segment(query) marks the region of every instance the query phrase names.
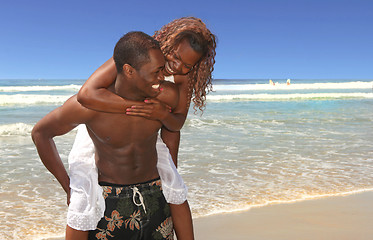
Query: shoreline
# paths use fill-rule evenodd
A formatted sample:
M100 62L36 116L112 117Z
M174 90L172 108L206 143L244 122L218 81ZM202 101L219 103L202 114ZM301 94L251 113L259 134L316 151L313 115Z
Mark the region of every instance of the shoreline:
M373 230L371 226L373 222L373 208L371 207L373 200L373 190L349 195L333 196L294 202L267 205L262 207L256 207L246 211L208 216L194 219L194 230L196 239L212 240L227 239L263 240L268 239L286 240L329 239L352 239L356 240L370 239L373 235Z
M225 210L215 212L202 216L193 217L194 220L201 218L211 217L216 216L224 215L228 214L243 213L255 208L260 208L274 205L289 204L297 203L301 202L308 201L323 199L338 197L345 197L349 196L363 193L372 192L373 194L373 188L366 188L364 189L356 190L344 192L327 194L313 195L307 195L301 198L296 199L292 200L275 200L260 204L250 205L246 207L239 209L232 209L229 211L223 211Z
M258 207L253 207L247 210L230 213L224 213L213 215L194 218L194 231L196 240L224 240L228 239L237 240L300 240L298 239L307 240L315 239L322 240L331 240L335 239L342 240L367 240L372 238L373 234L373 230L371 226L373 223L373 208L371 207L373 200L373 191L366 191L349 194L344 194L291 202L275 203ZM48 237L40 240L63 240L63 237Z

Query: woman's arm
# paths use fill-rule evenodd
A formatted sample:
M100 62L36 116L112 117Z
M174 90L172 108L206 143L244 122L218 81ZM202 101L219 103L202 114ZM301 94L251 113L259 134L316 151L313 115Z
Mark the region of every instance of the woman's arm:
M146 105L135 105L131 107L126 110L128 115L139 116L147 118L161 121L164 127L171 131L179 131L182 127L186 119L189 110L188 101L190 97L188 93L189 92L188 85L188 76L184 75L176 75L175 78L175 85L169 82L166 82L163 84L164 88L170 88L172 85L177 88L178 94L178 99L176 107L171 105L172 111L173 112L167 111L167 106L163 103L165 98L167 99L169 92L165 91L161 92L157 98L158 99L154 99L148 100Z
M178 124L181 124L181 128L184 124L188 113L189 107L188 102L190 99L188 85L188 76L184 76L178 75L180 76L175 76L175 82L178 87L179 91L179 101L177 106L174 111L179 115ZM178 152L179 148L180 140L180 131L171 131L164 127L161 130L161 135L162 139L169 149L171 155L176 167L177 167Z
M177 167L178 153L180 141L180 131L174 132L170 131L167 129L163 127L161 130L161 138L168 148L171 155L173 161L176 167Z
M173 83L165 81L161 86L163 88L162 92L158 95L156 99L147 99L145 105L135 105L130 108L126 109L128 115L139 116L154 120L158 120L162 123L164 127L171 131L179 131L182 127L185 121L187 113L187 94L182 94L185 90L182 84L177 85ZM170 98L174 99L170 102ZM168 105L164 104L168 102Z
M178 89L178 101L176 107L173 108L172 112L168 112L165 116L165 117L161 119L162 125L170 131L181 131L179 130L183 127L188 111L188 96L187 92L188 90L187 86L188 78L187 76L177 76L175 78L181 79L179 78L181 78L186 81L184 81L183 80L181 84L175 84Z
M108 112L115 113L125 113L127 108L135 104L141 104L141 102L127 100L107 90L108 87L113 84L117 76L117 72L115 64L113 58L110 58L92 74L84 84L80 90L77 96L78 101L85 107L91 109L98 111Z

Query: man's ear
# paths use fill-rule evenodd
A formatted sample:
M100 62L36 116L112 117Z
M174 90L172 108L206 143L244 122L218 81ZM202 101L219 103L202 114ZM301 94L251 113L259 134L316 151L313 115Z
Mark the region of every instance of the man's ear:
M128 64L124 64L122 69L124 74L128 77L132 76L135 72L136 71L132 66Z

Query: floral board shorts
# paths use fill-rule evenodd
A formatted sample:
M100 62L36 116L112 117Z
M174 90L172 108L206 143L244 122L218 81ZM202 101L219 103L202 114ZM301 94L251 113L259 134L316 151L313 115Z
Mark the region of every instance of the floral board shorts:
M127 239L130 240L163 240L161 239L173 240L173 224L169 207L162 193L161 182L159 178L148 182L131 185L122 185L100 182L102 187L105 200L105 212L104 216L99 222L96 230L90 231L88 239L93 240Z

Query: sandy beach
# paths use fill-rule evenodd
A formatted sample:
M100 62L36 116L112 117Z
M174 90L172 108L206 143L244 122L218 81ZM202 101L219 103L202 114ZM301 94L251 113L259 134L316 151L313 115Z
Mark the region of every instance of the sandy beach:
M328 197L318 199L301 201L294 203L277 204L261 207L253 208L247 211L227 214L222 214L194 219L195 239L200 240L310 240L369 240L373 239L373 210L372 206L373 198L373 191L344 196ZM63 240L63 238L49 238L49 240Z
M345 196L330 197L287 204L277 204L263 207L253 208L248 211L236 213L211 216L195 219L194 224L196 239L210 240L236 240L240 239L251 240L274 240L272 239L281 240L303 240L314 239L321 240L325 239L330 240L336 239L343 240L361 240L373 239L373 210L372 206L373 198L373 192L366 192Z

